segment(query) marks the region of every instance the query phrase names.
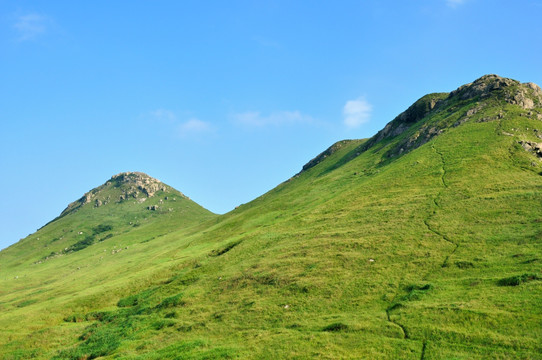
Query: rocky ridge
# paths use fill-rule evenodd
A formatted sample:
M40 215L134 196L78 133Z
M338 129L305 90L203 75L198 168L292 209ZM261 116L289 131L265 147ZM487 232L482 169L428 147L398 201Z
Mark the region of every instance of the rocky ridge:
M394 157L419 147L450 128L458 126L472 119L486 108L489 100L502 101L507 104L519 106L523 110L528 110L525 115L542 119L542 114L536 108L542 108L542 89L534 83L520 83L519 81L492 74L483 76L471 83L464 85L449 93L437 93L427 95L421 98L387 125L372 138L362 145L360 152L368 149L380 141L394 138L414 128L418 128L398 144L387 152L387 157ZM418 121L436 112L442 112L441 120L434 122L426 122L420 125ZM484 122L502 119L504 115L501 111L491 116L479 117L476 121ZM472 104L468 110L457 119L452 121L457 107Z
M346 161L350 161L357 156L380 143L383 147L386 141L402 135L405 137L398 144L388 150L386 157L392 158L416 149L450 128L456 127L470 120L481 122L499 120L504 117L504 113L500 111L490 116L483 116L479 115L488 107L490 101L495 100L490 106L501 103L517 106L525 112L524 116L542 120L542 89L538 85L531 82L523 83L518 81L493 74L483 76L471 83L464 85L449 93L432 93L422 97L391 121L381 130L351 153ZM300 173L315 166L346 144L348 141L340 141L304 165ZM425 121L420 125L421 120L439 112L443 114L438 121ZM521 145L525 148L535 153L540 157L537 146L531 144ZM469 105L467 110L456 120L458 107Z
M494 94L502 98L508 103L514 105L518 105L524 109L533 109L535 106L540 107L542 104L542 90L538 85L531 82L525 83L520 83L519 81L491 74L483 76L472 83L466 84L451 92L448 98L457 97L462 100L469 100L478 97L482 99L486 98Z
M353 140L342 140L335 143L334 144L304 165L300 173L299 172L296 176L300 174L301 172L306 171L313 167L317 165L333 154L352 141Z

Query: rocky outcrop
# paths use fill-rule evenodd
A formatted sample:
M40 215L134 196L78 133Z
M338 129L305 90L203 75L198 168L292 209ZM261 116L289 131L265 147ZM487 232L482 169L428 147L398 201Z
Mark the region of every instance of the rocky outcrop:
M498 75L491 74L483 76L472 83L466 84L451 92L448 99L456 97L462 100L467 100L477 98L483 99L492 96L496 96L503 99L508 103L513 105L517 105L525 109L531 109L542 104L542 91L540 87L533 83L521 83L515 80L498 76Z
M421 146L429 141L434 137L441 134L444 130L434 126L430 126L424 125L421 129L411 136L404 141L391 152L388 153L388 156L400 155L413 149Z
M435 93L426 95L418 100L405 111L397 116L395 119L390 122L374 136L365 143L361 145L356 154L363 152L370 148L379 142L383 140L396 137L407 131L420 120L426 117L433 111L438 111L445 103L445 99L450 95L447 93ZM402 153L429 141L432 136L439 133L439 129L435 129L431 127L426 132L415 134L415 138L406 140L395 149L388 153L388 156L391 156Z
M527 151L532 153L536 155L537 157L542 159L542 143L538 143L529 141L519 141L519 144Z
M431 112L446 111L453 115L457 104L467 104L472 102L474 104L458 119L451 123L445 118L436 122L420 124L416 125L417 130L387 152L388 157L396 156L412 150L426 143L449 128L459 126L475 117L475 115L481 112L490 104L485 100L491 98L515 105L527 110L542 106L542 89L534 83L521 83L515 80L501 77L496 75L485 75L473 82L462 86L448 94L431 94L421 98L408 109L389 123L378 133L366 143L362 147L361 151L364 151L382 140L395 137L409 130L420 120L427 117ZM478 122L484 122L502 119L504 115L501 110L498 114L487 117L476 117ZM532 115L532 111L528 113Z
M76 211L81 207L91 202L95 208L106 205L112 200L118 202L123 202L132 199L140 203L144 202L148 198L155 196L159 192L172 192L184 196L177 191L158 180L147 175L141 172L124 172L113 176L104 184L86 193L78 200L69 204L67 208L61 213L60 217Z
M152 197L158 191L167 191L168 187L160 181L140 172L125 172L116 175L112 177L110 181L117 187L124 185L128 188L126 196L129 197L137 197L140 190L147 197Z
M409 152L421 146L451 128L459 126L469 121L486 122L500 120L506 116L503 111L486 113L487 109L495 106L500 107L505 103L518 106L527 111L526 115L519 115L542 120L542 114L536 108L542 108L542 89L534 83L522 83L518 81L491 74L483 76L471 83L464 85L449 93L436 93L427 95L419 99L405 111L400 114L375 135L350 153L345 162L349 161L365 151L375 146L387 146L387 141L402 136L400 140L389 148L385 155L390 158ZM303 171L316 165L339 148L337 143L312 160L303 167ZM457 116L459 108L467 108L461 116ZM431 116L438 113L442 115L435 117Z
M448 95L447 93L433 93L435 94L430 94L423 97L418 100L406 110L389 123L364 145L364 149L367 149L376 143L384 139L398 136L407 130L414 124L426 116L432 111L440 106Z
M333 154L344 146L351 142L353 140L343 140L337 142L324 151L304 165L301 172L306 171L322 162L325 159Z

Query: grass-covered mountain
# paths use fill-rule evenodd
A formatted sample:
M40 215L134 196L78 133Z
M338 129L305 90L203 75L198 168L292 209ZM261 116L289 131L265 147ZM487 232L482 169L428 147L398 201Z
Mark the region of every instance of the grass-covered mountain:
M81 359L104 358L135 359L277 359L282 358L367 359L540 359L542 349L542 92L537 85L487 75L450 93L427 94L370 139L338 142L304 166L300 173L261 197L222 216L211 214L173 189L140 173L120 174L70 205L59 217L32 235L0 253L0 359Z

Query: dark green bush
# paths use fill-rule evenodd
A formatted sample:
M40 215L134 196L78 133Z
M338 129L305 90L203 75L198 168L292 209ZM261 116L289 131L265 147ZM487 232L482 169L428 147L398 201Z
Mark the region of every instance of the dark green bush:
M229 251L242 242L240 239L239 241L235 241L228 244L223 248L215 250L214 250L208 255L214 257L222 255Z
M164 315L166 316L163 317L168 318L176 318L177 316L178 315L174 312L170 312Z
M127 297L126 297L119 300L117 304L118 307L129 307L138 305L138 296L136 295L132 295Z
M85 320L84 317L78 314L73 314L64 318L64 321L67 322L81 322Z
M322 330L322 331L333 332L343 331L348 329L348 326L345 324L338 322L337 323L333 323L324 327Z
M79 241L74 244L70 246L66 252L73 251L78 251L83 249L93 244L94 242L94 237L92 236L86 236L83 240Z
M93 230L93 234L95 235L112 230L113 228L113 226L109 224L101 224L91 229Z
M180 298L182 298L182 294L180 292L179 294L163 299L161 303L156 307L161 308L167 308L184 305L186 303Z
M523 283L536 280L542 280L542 277L536 274L532 273L525 273L525 274L513 276L511 277L505 278L498 280L497 284L500 286L517 286Z
M100 242L108 239L114 236L111 232L110 234L108 234L103 238L99 240Z
M455 264L458 268L463 269L473 268L474 266L475 265L471 262L465 261L459 261L455 262Z
M408 286L407 285L406 290L409 292L416 291L414 290L426 291L432 289L432 285L431 284L419 285L412 284Z

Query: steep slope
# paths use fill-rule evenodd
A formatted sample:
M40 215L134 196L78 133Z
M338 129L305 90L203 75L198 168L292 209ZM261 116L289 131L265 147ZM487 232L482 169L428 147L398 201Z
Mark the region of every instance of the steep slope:
M16 327L1 343L0 352L6 358L24 357L73 359L98 357L140 359L185 358L351 358L430 359L541 358L542 285L540 267L542 256L542 163L540 159L542 95L538 87L489 74L449 94L426 95L369 140L342 141L308 163L298 175L255 200L189 231L182 229L139 245L157 259L145 273L117 283L119 290L102 297L66 288L63 303L56 298L19 307L10 294L28 290L29 300L43 289L37 285L31 290L12 279L3 283L1 325L28 315L37 325ZM98 283L108 289L115 280L107 277ZM40 312L45 308L52 312L44 320Z

